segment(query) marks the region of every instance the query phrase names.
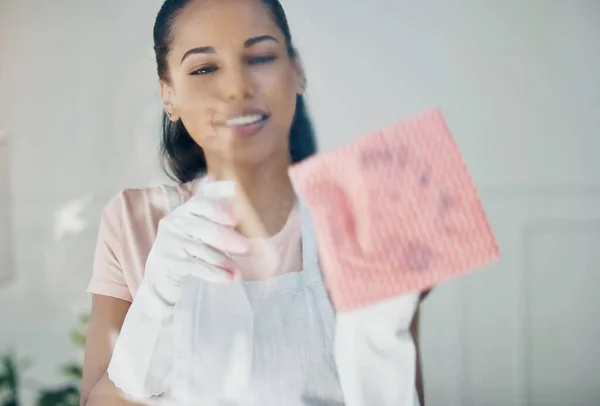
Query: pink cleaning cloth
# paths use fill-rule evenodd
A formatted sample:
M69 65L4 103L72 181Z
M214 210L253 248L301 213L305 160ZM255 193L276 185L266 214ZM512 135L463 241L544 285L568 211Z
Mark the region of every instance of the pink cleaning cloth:
M334 306L338 312L350 311L380 301L410 292L426 290L443 281L469 272L499 258L499 250L466 165L440 111L436 108L361 138L339 149L318 154L290 168L290 175L297 193L304 199L312 214L323 272Z

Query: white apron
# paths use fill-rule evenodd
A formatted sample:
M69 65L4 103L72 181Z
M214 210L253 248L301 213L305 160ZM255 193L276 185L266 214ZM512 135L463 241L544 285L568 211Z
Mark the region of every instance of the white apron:
M300 205L303 271L283 274L266 281L254 282L243 281L232 287L207 283L197 278L188 278L175 311L175 352L170 381L170 390L167 396L177 404L228 405L285 406L344 406L333 354L333 337L335 326L335 314L322 280L312 222L307 209ZM249 376L247 386L252 389L247 402L240 400L202 399L200 394L236 391L238 387L228 388L223 366L232 357L239 369L232 373L244 383L244 376ZM171 211L179 202L174 190L164 188L169 197ZM232 337L231 331L241 332L239 336Z

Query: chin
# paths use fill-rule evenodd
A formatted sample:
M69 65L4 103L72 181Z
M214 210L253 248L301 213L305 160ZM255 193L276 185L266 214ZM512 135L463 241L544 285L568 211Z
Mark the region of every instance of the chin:
M285 148L279 147L275 148L270 142L271 145L266 145L263 143L258 142L251 145L241 146L232 151L231 159L236 165L257 167L262 166L276 166L280 165L284 167L289 166L290 160L289 147L285 144Z

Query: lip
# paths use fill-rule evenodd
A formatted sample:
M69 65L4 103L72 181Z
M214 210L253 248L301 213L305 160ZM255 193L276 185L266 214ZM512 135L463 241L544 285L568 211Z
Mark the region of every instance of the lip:
M227 116L225 121L238 117L250 115L261 115L266 117L267 118L271 115L265 110L257 108L245 108L243 109L233 111L229 114Z
M227 118L223 124L234 136L243 137L249 137L254 135L261 131L266 124L270 116L268 112L264 110L256 108L244 108L246 109L237 110L228 115ZM259 115L263 116L263 119L255 123L247 125L239 126L230 126L226 124L226 120L248 115Z

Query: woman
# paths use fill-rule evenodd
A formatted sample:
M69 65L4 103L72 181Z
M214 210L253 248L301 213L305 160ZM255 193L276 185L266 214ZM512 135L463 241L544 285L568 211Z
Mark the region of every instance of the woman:
M155 51L164 109L162 143L166 165L179 183L175 188L126 189L110 201L103 212L89 292L93 293L92 310L85 355L81 405L129 405L122 393L112 382L107 371L113 352L115 336L121 331L117 345L131 335L134 313L142 312L161 326L165 325L180 294L181 281L185 274L193 273L206 283L221 282L240 275L248 292L260 290L261 284L269 283L279 294L260 298L266 306L262 315L255 314L256 336L280 338L268 346L259 344L255 358L262 367L255 379L276 392L280 382L293 380L305 382L305 386L315 389L314 393L280 393L270 400L279 404L343 404L333 364L330 342L334 318L322 283L309 284L307 237L287 170L288 166L315 153L316 147L310 121L304 106L305 78L282 7L277 0L166 0L158 14L154 29ZM207 177L214 180L233 179L261 229L236 223L214 202L201 201L192 197ZM274 247L279 255L275 263L265 264L255 250L265 246ZM308 332L285 318L297 316L319 327ZM308 352L311 359L296 366L298 351ZM277 334L269 330L275 325L263 320L282 319ZM209 234L208 229L228 238L221 244ZM417 388L423 405L420 371L417 366ZM143 334L146 342L159 333L156 328ZM417 344L418 312L412 330ZM151 311L146 301L161 304ZM311 344L325 342L325 349ZM176 275L183 268L189 270Z

